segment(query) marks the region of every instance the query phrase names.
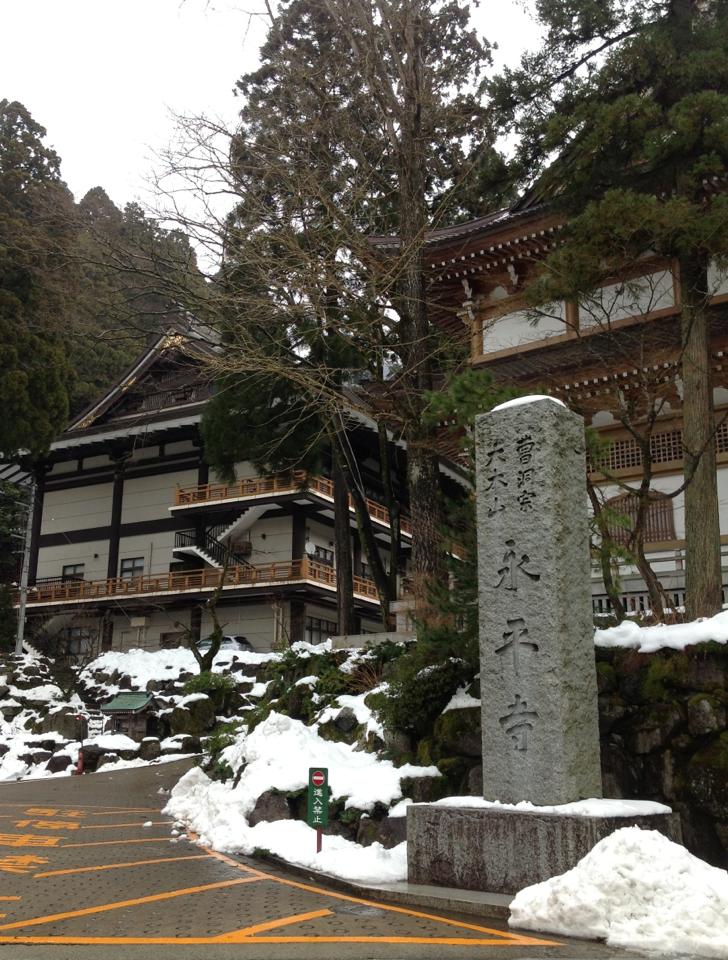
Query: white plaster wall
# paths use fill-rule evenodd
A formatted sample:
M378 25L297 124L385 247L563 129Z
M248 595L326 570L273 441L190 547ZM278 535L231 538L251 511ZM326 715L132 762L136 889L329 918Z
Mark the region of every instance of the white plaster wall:
M111 465L113 460L107 455L103 454L98 456L84 457L83 460L83 466L84 470L88 470Z
M77 460L71 460L69 461L59 461L53 464L47 475L49 477L53 477L68 473L75 472L77 467Z
M106 526L111 522L112 483L103 483L61 490L47 490L44 497L41 535Z
M256 651L265 652L270 650L274 641L274 612L271 604L257 603L235 606L220 606L219 611L219 618L225 635L245 635ZM208 614L203 612L201 631L201 637L208 636L213 627L212 621Z
M251 563L258 565L276 562L289 562L292 558L292 517L286 514L279 517L272 517L256 521L246 533L241 538L246 540L248 533L252 544L252 552L249 558Z
M674 291L672 273L668 269L651 273L645 277L603 286L579 305L579 324L582 329L597 326L606 326L619 320L642 315L658 310L674 306Z
M164 531L147 535L121 538L119 546L119 572L121 568L121 561L127 558L144 557L144 568L143 575L157 575L169 572L170 563L173 558L172 551L175 536L174 531Z
M93 541L88 543L70 544L39 548L37 578L61 577L63 565L77 563L84 563L84 579L89 580L106 579L108 556L108 541Z
M197 449L191 440L184 440L165 444L165 456L169 456L177 454L197 451Z
M188 628L190 624L190 610L160 610L149 613L135 612L114 617L112 646L113 650L126 650L134 648L139 648L147 650L156 650L160 648L160 639L162 633L176 633L181 632L177 622ZM131 626L131 619L145 620L145 624L138 626Z
M175 502L176 486L187 487L197 483L197 471L193 469L182 471L165 473L147 477L125 478L122 507L121 523L128 523L167 518L171 516L169 509Z
M530 310L520 310L505 315L495 320L485 321L483 328L483 353L488 354L567 333L569 328L565 325L565 304L560 303L539 307L538 323L532 322L536 314Z

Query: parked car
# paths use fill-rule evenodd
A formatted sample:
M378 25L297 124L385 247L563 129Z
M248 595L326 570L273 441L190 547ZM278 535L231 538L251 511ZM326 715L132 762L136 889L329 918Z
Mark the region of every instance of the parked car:
M244 635L224 635L221 641L219 651L235 651L252 652L253 648L251 644ZM199 642L198 649L203 653L210 648L212 641L212 637L206 637Z

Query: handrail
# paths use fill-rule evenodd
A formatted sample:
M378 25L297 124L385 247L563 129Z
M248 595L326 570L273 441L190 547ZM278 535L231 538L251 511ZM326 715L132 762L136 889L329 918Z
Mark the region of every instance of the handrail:
M220 524L206 530L198 532L193 530L175 532L174 547L196 547L208 555L219 567L223 567L226 563L245 566L252 566L247 559L237 554L217 539L217 534L226 529L227 524Z
M242 478L230 484L222 483L211 483L177 489L175 502L176 506L211 503L224 500L239 499L278 493L293 493L306 490L320 494L330 499L334 497L333 482L328 478L311 475L307 475L305 471L297 470L265 477L252 477ZM389 512L385 506L368 498L364 498L371 517L386 526L390 525ZM400 531L406 536L411 536L412 531L410 522L404 518L400 518ZM350 510L354 509L353 499L349 497Z
M220 569L205 568L198 570L172 572L164 574L124 578L120 577L94 581L82 580L36 586L29 591L27 602L32 605L57 601L70 601L162 593L177 593L195 590L211 590L218 586L221 574ZM309 558L259 565L237 565L227 568L224 579L224 587L250 587L281 582L307 580L335 589L336 585L336 574L334 569ZM354 576L354 594L379 602L376 586L372 581ZM17 604L19 596L17 590L12 601Z

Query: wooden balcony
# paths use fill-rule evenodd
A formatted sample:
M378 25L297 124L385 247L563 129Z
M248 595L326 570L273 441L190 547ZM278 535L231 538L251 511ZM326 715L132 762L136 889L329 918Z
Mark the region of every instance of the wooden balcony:
M289 473L263 477L254 477L242 478L232 483L213 483L177 489L174 508L247 500L276 495L289 495L308 492L333 503L334 496L333 483L329 478L308 475L303 471L293 471ZM370 516L376 522L388 527L390 523L389 511L381 504L367 498L366 502ZM412 535L410 522L403 517L400 522L401 533L408 538ZM354 510L353 500L349 497L350 511Z
M205 568L201 570L173 572L157 575L126 578L116 578L94 581L79 580L39 584L29 589L27 601L28 605L56 604L101 601L107 599L170 595L197 592L210 592L218 586L221 571L213 568ZM336 587L336 573L333 568L305 557L301 560L265 564L260 566L234 566L227 569L223 589L233 591L240 588L257 588L285 583L309 582L333 591ZM379 600L374 581L354 576L354 595L378 604ZM12 602L18 604L17 590Z

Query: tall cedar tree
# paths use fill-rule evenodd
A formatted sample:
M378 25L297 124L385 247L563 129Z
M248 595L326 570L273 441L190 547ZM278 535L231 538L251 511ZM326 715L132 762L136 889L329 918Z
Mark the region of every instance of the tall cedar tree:
M533 299L578 297L595 288L603 276L617 274L648 249L678 262L681 293L681 372L683 399L686 560L686 604L688 617L712 614L721 609L721 576L714 419L709 342L709 263L728 258L728 200L724 187L728 154L728 2L720 0L539 0L534 5L546 32L542 49L524 57L520 69L506 72L493 86L494 105L507 120L506 128L517 132L521 184L532 188L531 198L549 203L570 215L565 245L552 255Z
M282 374L305 404L313 403L321 413L329 441L342 432L345 416L339 386L354 369L379 380L396 400L396 415L408 446L408 480L413 530L413 571L418 582L433 577L441 563L437 456L434 450L434 432L422 416L440 343L427 317L422 261L425 230L432 220L439 222L463 215L474 187L500 168L488 141L482 109L473 89L488 52L469 27L468 5L451 0L289 0L281 4L261 53L262 67L238 81L244 102L230 157L230 183L240 202L226 225L224 282L235 309L228 340L238 347L228 352L225 366L232 377ZM394 254L382 257L368 239L374 234L395 235ZM341 465L356 492L355 467L342 456Z
M33 462L46 451L57 430L64 425L68 415L68 388L72 377L62 336L71 321L77 274L73 266L73 248L75 235L73 198L60 177L60 160L54 151L43 143L46 131L34 121L22 103L0 100L0 351L3 357L0 372L0 459L10 459L21 453Z

